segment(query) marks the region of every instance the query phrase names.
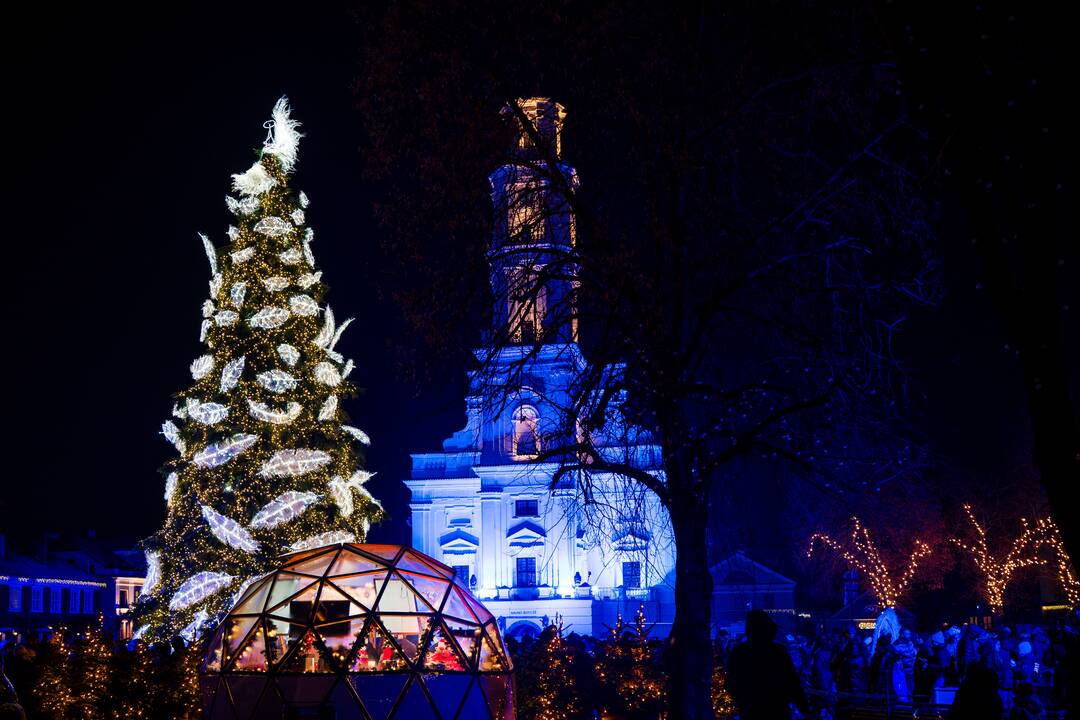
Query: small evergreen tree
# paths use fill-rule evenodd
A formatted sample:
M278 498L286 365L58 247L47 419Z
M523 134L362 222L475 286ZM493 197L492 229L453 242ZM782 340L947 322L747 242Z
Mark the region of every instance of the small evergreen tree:
M577 665L580 659L564 638L561 621L557 619L555 624L548 626L534 643L525 648L518 666L517 707L518 715L521 720L562 720L568 718L578 718L585 715L585 703L577 682Z
M34 661L39 669L38 679L33 689L32 695L36 701L38 710L42 716L48 720L67 720L75 699L72 692L71 677L71 649L64 636L65 628L59 628L41 647Z
M339 402L353 392L346 379L354 365L333 349L349 320L337 327L311 249L313 231L305 223L306 196L289 187L300 135L284 98L274 107L270 133L259 159L248 171L233 176L233 188L240 196L226 199L238 222L228 230L229 244L219 250L203 235L211 270L210 297L203 304L201 338L207 350L190 365L194 383L180 395L162 432L180 454L165 467L168 513L163 529L144 542L149 572L136 613L140 637L148 640L195 639L211 619L220 616L248 583L274 567L280 554L293 550L364 538L371 522L381 515L379 505L362 486L371 474L361 470L356 444L367 444L367 435L347 423Z
M643 607L639 606L632 626L628 625L619 615L607 638L596 647L595 673L601 690L601 703L606 714L624 718L655 718L660 714L666 701L665 677L658 661L656 643L649 638L649 629Z
M108 717L107 709L110 704L109 689L113 651L112 643L104 635L100 625L89 629L74 642L71 660L71 684L73 700L70 710L70 717L82 720L101 720Z

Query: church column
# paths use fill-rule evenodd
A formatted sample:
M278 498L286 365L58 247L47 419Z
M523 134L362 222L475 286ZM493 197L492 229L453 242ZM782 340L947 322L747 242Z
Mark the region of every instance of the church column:
M497 596L499 554L505 541L505 532L501 538L498 533L501 525L502 505L502 493L497 490L484 490L480 492L481 506L481 521L480 550L478 580L480 598L492 598Z
M412 546L420 551L433 557L440 557L439 553L434 552L437 539L432 536L431 517L431 503L411 503Z

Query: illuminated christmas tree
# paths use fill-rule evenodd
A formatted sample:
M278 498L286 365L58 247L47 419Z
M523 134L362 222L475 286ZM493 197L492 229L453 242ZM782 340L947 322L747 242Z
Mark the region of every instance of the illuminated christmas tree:
M33 694L42 716L48 720L66 720L75 701L71 686L71 650L64 637L64 628L59 628L39 650L35 663L42 669L33 690Z
M522 720L561 720L584 717L584 703L577 679L577 664L580 659L564 637L561 622L557 621L543 631L538 639L525 653L518 671L517 713Z
M207 351L191 363L192 385L179 396L161 432L179 454L164 467L167 516L163 529L144 542L149 572L136 613L142 639L196 638L257 577L273 568L280 553L337 542L361 540L382 510L363 486L371 474L362 470L359 447L368 444L367 434L348 424L339 402L354 391L346 380L354 365L334 349L349 321L336 325L311 248L314 233L306 224L307 197L289 186L301 135L284 98L276 104L259 161L231 180L236 195L225 198L236 219L224 248L201 236L210 264L210 296L203 304L200 337Z
M606 715L627 718L655 718L660 714L666 701L664 673L658 663L655 643L649 639L649 631L643 607L639 606L632 626L624 622L621 615L605 640L597 646L595 667L597 679L603 694Z
M107 717L106 707L109 703L109 687L113 649L111 642L107 640L100 626L100 617L98 627L90 629L74 643L73 652L71 656L71 684L73 699L70 716L82 720L96 720Z

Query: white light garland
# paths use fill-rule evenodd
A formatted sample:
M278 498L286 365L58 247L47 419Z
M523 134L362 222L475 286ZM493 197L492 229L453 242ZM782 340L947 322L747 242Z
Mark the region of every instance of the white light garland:
M201 238L207 258L209 262L212 276L218 272L217 265L217 253L212 243L206 235L202 233L199 233L199 237Z
M186 453L186 444L180 436L178 427L170 420L162 424L162 433L168 441L172 443L178 452L182 455Z
M188 398L186 402L186 409L189 416L198 422L205 425L213 425L218 423L225 419L229 413L229 408L222 404L210 402L204 403L195 398Z
M242 375L245 366L246 356L242 356L227 363L222 371L219 387L222 392L228 392L234 388Z
M320 410L318 416L318 421L325 421L332 420L336 413L338 405L338 397L335 395L331 395L326 400Z
M222 327L227 327L235 325L239 320L239 315L237 312L230 310L224 310L215 314L214 319L217 326Z
M353 426L344 424L340 426L342 430L353 437L357 441L363 445L370 446L370 438L365 432Z
M291 367L296 365L300 358L300 352L293 346L289 344L280 344L277 348L277 353L285 363Z
M271 292L278 292L285 289L290 285L290 281L288 278L281 276L274 276L263 279L263 284L266 289Z
M190 369L192 376L195 380L199 380L207 376L212 370L214 366L214 359L212 355L207 354L196 358L191 364Z
M320 450L302 449L288 449L275 452L260 468L259 475L266 477L298 476L319 468L331 462L330 454Z
M251 520L250 527L255 528L271 528L293 520L304 512L307 507L319 499L319 495L309 492L289 491L280 495L261 509Z
M354 534L344 531L331 531L306 538L296 542L289 546L291 551L299 551L311 549L333 544L354 542L356 538Z
M319 307L315 300L305 294L294 295L290 299L290 307L293 313L300 316L312 316L318 314Z
M234 520L219 513L207 505L201 505L201 512L209 527L211 532L217 539L233 548L249 553L256 553L261 545L253 539L249 531Z
M290 374L281 370L275 369L276 370L266 371L257 375L257 381L261 386L274 393L282 393L294 389L297 385L297 379Z
M239 433L226 440L208 445L194 455L192 462L201 467L217 467L228 462L248 449L258 440L258 436L251 434Z
M252 401L248 398L249 409L251 416L259 420L280 425L287 424L298 418L302 411L302 406L296 402L289 402L285 411L277 411L272 409L264 403Z
M281 237L289 234L294 228L288 221L276 216L268 216L261 219L255 224L254 230L259 233L271 237Z
M249 247L251 246L230 253L230 257L233 264L238 265L242 264L254 257L255 251L254 247Z
M347 480L335 475L328 483L328 488L343 517L350 517L354 510L354 504L351 490L356 490L366 497L373 499L368 491L362 487L374 474L366 471L358 470Z
M185 580L174 595L169 604L170 609L175 611L184 609L199 602L209 596L219 591L230 584L233 578L228 574L207 571L203 571Z
M332 363L323 361L317 364L314 369L314 376L317 382L333 387L341 384L342 378L339 372Z
M240 309L243 303L246 294L247 284L243 281L234 283L230 289L230 298L234 306L238 309Z
M297 283L302 289L307 289L321 281L322 271L312 273L308 273L303 275L298 279Z
M254 327L265 329L272 329L278 327L288 320L290 314L288 309L276 307L267 307L262 309L248 320L248 324Z
M145 551L146 573L142 589L142 594L150 594L160 581L160 553L157 551Z
M177 472L170 472L166 479L164 498L168 504L171 504L177 488L179 478Z
M278 254L279 259L284 263L290 265L298 264L302 260L303 256L300 250L294 247L282 252Z

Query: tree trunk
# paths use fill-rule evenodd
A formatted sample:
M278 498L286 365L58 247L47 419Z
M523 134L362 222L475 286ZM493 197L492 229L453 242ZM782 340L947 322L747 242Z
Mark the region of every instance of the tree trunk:
M709 572L707 550L708 506L705 499L692 492L674 493L670 508L677 553L675 571L676 579L675 596L676 612L667 648L669 717L684 720L711 720L714 716L711 703L712 651L711 642L711 619L712 579ZM685 487L691 483L679 481L690 478L672 478L670 466L668 470L669 487Z

